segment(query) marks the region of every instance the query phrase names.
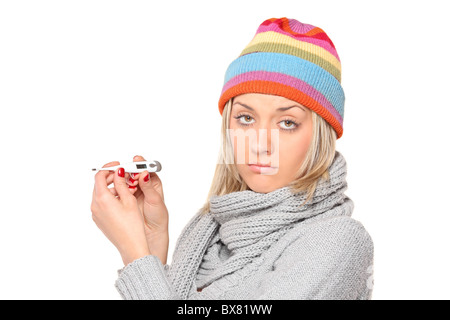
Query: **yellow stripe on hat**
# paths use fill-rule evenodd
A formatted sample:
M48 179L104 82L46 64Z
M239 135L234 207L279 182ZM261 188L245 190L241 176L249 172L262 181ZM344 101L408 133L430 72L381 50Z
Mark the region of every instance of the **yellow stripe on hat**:
M328 62L336 68L340 74L341 70L341 64L339 60L327 50L321 47L314 44L294 39L293 38L274 31L268 31L264 32L258 33L246 47L243 52L249 47L262 43L269 42L277 44L282 44L298 48L309 52L313 54L318 56Z

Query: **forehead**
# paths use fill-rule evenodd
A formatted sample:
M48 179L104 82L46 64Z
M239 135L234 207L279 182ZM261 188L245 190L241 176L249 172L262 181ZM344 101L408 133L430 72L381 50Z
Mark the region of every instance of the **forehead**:
M255 93L245 93L247 94L242 94L233 98L233 102L253 103L257 104L261 103L268 104L295 104L296 102L292 100L286 98L282 96L273 95L269 94Z
M269 111L280 112L288 110L291 110L295 112L306 112L309 110L297 102L286 98L281 96L262 94L251 93L249 94L243 94L233 98L232 108L244 108L248 110L257 112L262 111Z

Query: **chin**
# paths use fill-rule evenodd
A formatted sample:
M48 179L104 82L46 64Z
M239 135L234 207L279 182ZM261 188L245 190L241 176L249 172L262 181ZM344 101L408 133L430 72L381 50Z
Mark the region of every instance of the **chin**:
M252 191L260 193L268 193L274 191L279 188L267 187L259 187L259 186L255 188L250 188Z
M255 173L248 169L247 165L238 165L238 171L241 177L252 191L262 193L268 193L282 187L281 181L280 181L280 176L277 174L261 174Z
M262 178L265 176L261 176L257 178L253 178L248 181L244 179L251 190L255 192L264 193L268 193L275 190L279 188L279 186L278 185L273 183L272 179L266 179Z

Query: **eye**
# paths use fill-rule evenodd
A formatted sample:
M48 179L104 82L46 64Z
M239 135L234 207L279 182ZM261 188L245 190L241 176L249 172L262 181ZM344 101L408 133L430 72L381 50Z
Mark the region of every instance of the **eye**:
M239 124L243 125L245 126L254 123L249 121L254 118L249 115L245 114L240 114L240 115L233 117L238 120Z
M281 129L285 131L287 131L291 133L295 131L293 130L296 130L299 124L292 120L287 119L279 122L281 123L285 123L285 126L281 125Z
M246 115L241 117L240 118L242 123L242 120L244 120L244 121L247 125L252 118L251 116Z
M295 127L295 123L293 121L289 120L284 120L280 122L282 123L284 122L286 126L284 127L287 129L294 127Z

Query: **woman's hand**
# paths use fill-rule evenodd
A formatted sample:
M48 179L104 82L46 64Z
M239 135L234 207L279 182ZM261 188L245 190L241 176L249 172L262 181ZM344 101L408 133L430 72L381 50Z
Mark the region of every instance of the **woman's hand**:
M159 258L163 264L167 264L167 258L169 242L168 221L168 211L164 202L164 197L161 180L155 172L144 171L144 172L133 175L129 180L129 185L132 186L136 185L136 188L131 189L137 201L137 204L144 216L144 228L148 247L153 254L159 257ZM141 156L135 156L133 160L134 162L141 161L147 161Z
M105 171L99 171L95 176L95 183L91 205L92 217L96 224L110 241L114 244L121 254L123 262L126 265L134 260L147 255L152 254L148 247L147 242L144 220L143 216L136 199L127 184L123 168L119 168L113 172ZM118 162L111 162L102 167L114 166L121 164ZM107 188L114 181L114 188Z

